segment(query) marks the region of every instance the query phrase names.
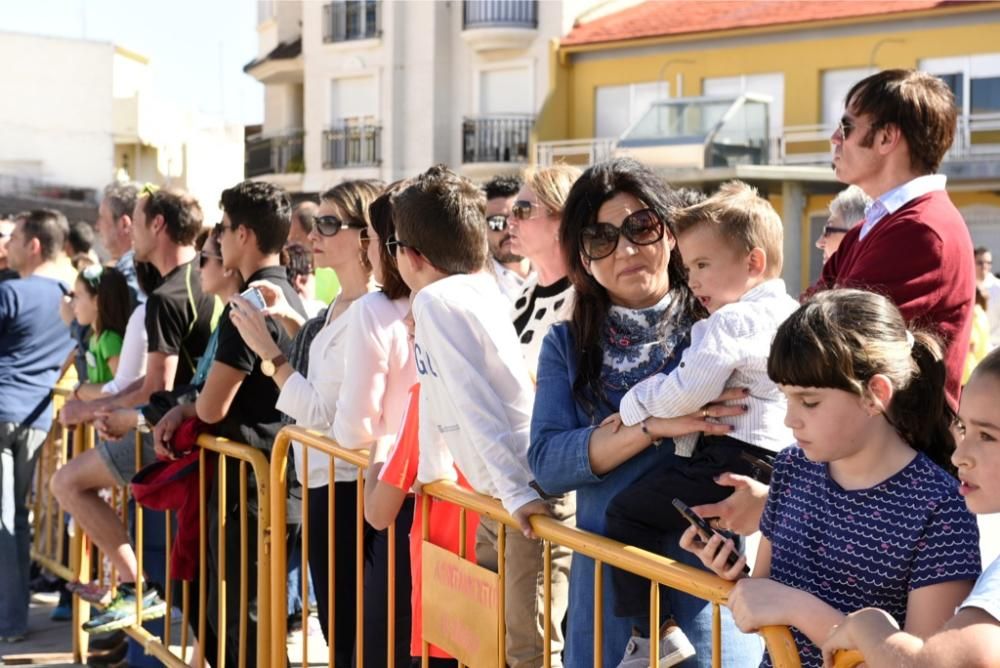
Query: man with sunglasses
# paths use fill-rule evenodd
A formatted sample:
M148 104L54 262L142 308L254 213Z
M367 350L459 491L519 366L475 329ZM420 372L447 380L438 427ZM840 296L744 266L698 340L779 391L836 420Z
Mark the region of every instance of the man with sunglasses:
M833 168L840 181L857 186L874 199L862 224L846 233L840 247L823 267L822 276L806 295L822 289L848 287L875 290L891 298L907 320L933 330L946 343L946 390L950 406L957 408L960 384L970 339L974 298L973 248L968 228L945 191L946 177L936 173L954 138L957 113L954 96L944 81L925 72L898 69L879 72L857 82L847 94L844 116L831 138L833 146Z
M521 179L514 175L500 175L495 177L484 186L487 200L486 208L487 237L494 272L501 291L513 303L520 294L524 285L533 275L531 263L528 259L513 252L509 222L516 196L522 185Z
M864 220L866 208L870 205L871 199L858 187L852 185L838 194L828 206L829 214L827 221L814 246L822 252L824 265L839 247L845 235L856 225Z

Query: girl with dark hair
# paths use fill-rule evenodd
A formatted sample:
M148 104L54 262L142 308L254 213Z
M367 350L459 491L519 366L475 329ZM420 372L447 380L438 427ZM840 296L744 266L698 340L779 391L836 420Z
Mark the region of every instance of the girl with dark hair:
M760 525L762 536L752 578L743 577L744 555L731 566L725 563L734 546L716 533L705 545L692 527L680 541L721 577L738 581L727 602L739 627L746 632L773 625L790 625L805 668L823 665L819 647L848 613L870 606L886 610L906 632L924 638L940 628L969 593L980 570L979 533L975 518L966 508L951 474L954 442L950 429L954 416L945 399L943 349L930 334L909 331L898 309L884 296L856 290L836 290L820 294L799 308L776 332L767 372L789 399L786 420L798 443L776 455L768 500Z
M117 270L99 265L91 265L80 272L75 284L72 306L77 322L84 326L90 325L92 329L86 353L87 369L87 383L77 390L77 398L87 398L90 394L99 395L103 385L113 379L116 371L131 308L131 296L125 277Z
M669 439L688 433L724 434L729 427L709 422L702 411L675 419L652 418L634 427L599 426L605 417L618 411L619 400L631 387L652 374L672 370L686 341L691 325L706 313L687 286L671 221L672 211L681 205L675 194L650 170L632 159L618 159L590 167L574 184L565 203L559 238L576 298L571 322L554 325L545 339L540 356L528 458L537 482L549 495L576 491L578 527L603 534L608 503L622 490L648 470L678 464ZM575 553L571 569L565 666L593 664L593 560ZM670 608L702 657L711 655L711 605L670 590ZM643 624L642 620L616 617L609 570L604 572L603 665L618 665L634 624ZM724 616L726 646L723 666L756 665L761 654L758 639L741 636ZM711 404L713 417L738 414L742 407ZM678 548L670 556L698 563ZM741 398L741 390L724 393L722 400ZM638 650L649 652L649 640L640 640ZM658 647L662 656L673 652L661 641ZM634 651L625 657L640 666Z

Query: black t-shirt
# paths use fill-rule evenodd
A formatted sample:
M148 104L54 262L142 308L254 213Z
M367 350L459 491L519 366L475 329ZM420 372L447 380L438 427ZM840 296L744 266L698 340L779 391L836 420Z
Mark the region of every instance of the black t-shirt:
M196 260L178 266L164 277L162 282L148 297L146 304L145 323L148 341L147 351L179 356L174 383L174 389L189 384L195 372L199 358L203 355L212 331L212 321L215 308L215 298L202 292L200 284L200 273Z
M262 373L260 367L261 359L246 344L228 316L231 306L227 305L219 322L218 346L214 360L247 374L236 395L224 419L209 429L215 435L248 444L255 448L269 452L277 433L283 425L280 411L275 408L280 391L273 380ZM300 298L288 281L284 267L267 267L257 271L247 280L247 284L260 280L266 280L280 288L289 304L300 314L306 315ZM292 339L287 334L284 327L269 317L266 321L269 332L286 357L291 353Z

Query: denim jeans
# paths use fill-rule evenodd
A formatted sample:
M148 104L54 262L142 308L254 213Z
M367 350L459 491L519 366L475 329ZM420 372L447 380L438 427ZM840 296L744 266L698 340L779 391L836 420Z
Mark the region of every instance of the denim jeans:
M26 428L4 421L0 426L0 564L4 565L0 570L0 635L5 636L24 634L27 629L30 594L29 586L31 534L28 519L27 498L39 452L47 434L41 430Z

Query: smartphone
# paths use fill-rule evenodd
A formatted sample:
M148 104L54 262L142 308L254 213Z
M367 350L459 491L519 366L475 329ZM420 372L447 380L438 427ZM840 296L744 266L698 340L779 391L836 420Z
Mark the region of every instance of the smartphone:
M240 294L241 297L246 300L258 311L262 310L267 307L260 289L255 287L251 287Z
M713 534L719 534L724 539L729 537L725 534L712 527L705 519L698 515L680 499L674 498L672 503L675 508L687 521L698 529L700 537L703 542L707 542ZM737 552L733 551L727 556L727 566L731 567L736 564L740 556ZM746 575L750 574L749 568L745 563L743 570Z

